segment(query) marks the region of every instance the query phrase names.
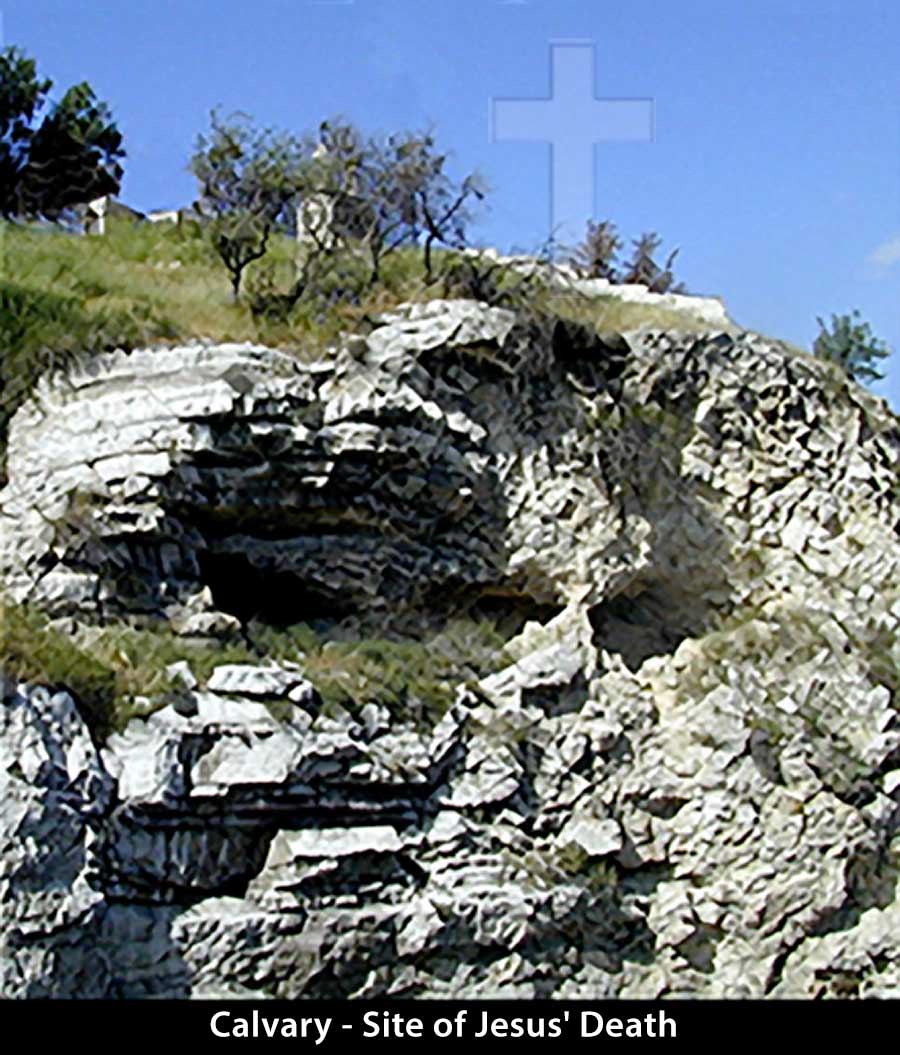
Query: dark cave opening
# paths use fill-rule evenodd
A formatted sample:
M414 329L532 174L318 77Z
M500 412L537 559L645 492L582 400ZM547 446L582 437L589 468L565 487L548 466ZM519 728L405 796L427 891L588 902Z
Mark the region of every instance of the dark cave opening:
M526 596L515 596L496 594L482 594L467 604L461 604L460 609L473 618L489 620L512 636L521 632L527 622L537 622L545 624L563 612L563 606L549 603L542 603Z
M651 656L672 654L685 639L695 635L698 628L691 626L679 613L684 606L662 584L655 584L634 595L619 594L600 604L594 605L588 612L597 647L620 655L628 668L634 672Z
M332 622L351 614L353 609L346 603L341 603L335 596L311 589L292 573L258 568L243 554L217 554L208 552L200 555L199 561L202 580L211 590L215 606L222 611L235 616L245 625L255 620L271 626L282 628L297 624L321 621Z

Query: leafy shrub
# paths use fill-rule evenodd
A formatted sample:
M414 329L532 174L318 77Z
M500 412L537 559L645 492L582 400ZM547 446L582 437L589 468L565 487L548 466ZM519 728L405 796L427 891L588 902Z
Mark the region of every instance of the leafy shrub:
M813 354L841 366L851 380L860 381L880 380L885 376L875 368L877 363L891 355L891 350L887 344L874 336L868 323L861 320L859 310L854 310L848 315L831 315L831 329L827 328L821 317L816 318L821 331L812 345Z

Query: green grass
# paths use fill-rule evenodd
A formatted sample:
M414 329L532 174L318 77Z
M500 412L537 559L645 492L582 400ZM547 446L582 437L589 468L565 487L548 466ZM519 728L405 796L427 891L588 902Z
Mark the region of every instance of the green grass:
M286 290L295 275L294 242L285 236L274 239L266 259L248 268L245 278L246 297L234 303L226 270L195 225L145 224L111 221L106 236L85 238L58 229L43 229L0 222L0 484L8 423L43 374L68 367L80 357L118 348L130 349L195 339L222 341L252 341L284 348L306 358L319 358L341 333L359 328L366 317L408 299L424 296L419 253L402 248L385 260L382 282L376 288L364 289L365 270L357 263L351 275L330 275L322 279L316 296L305 298L286 318L254 314L250 307L253 293L264 286L267 278ZM348 281L359 303L338 300L338 284L346 294Z
M385 637L344 638L339 629L329 634L303 624L284 629L250 625L250 636L255 649L270 659L296 661L321 695L327 711L347 710L354 715L369 702L386 706L397 719L425 728L431 727L450 706L461 683L474 681L511 662L503 653L504 639L492 621L460 617L418 639Z
M471 264L459 265L459 257L445 251L435 251L435 276L457 266L454 280L425 282L421 250L404 246L384 259L380 282L368 287L365 260L348 256L339 270L321 276L314 291L288 311L261 313L250 310L256 293L289 289L295 274L295 244L289 237L275 237L266 258L246 269L243 300L233 301L227 272L196 224L139 224L112 219L104 237L81 237L61 230L24 227L0 221L0 483L8 422L45 372L66 368L79 357L117 348L129 349L201 338L216 341L253 341L286 349L308 360L323 356L343 331L365 330L373 315L407 301L420 302L444 296L474 296L477 288L463 279ZM495 272L487 283L496 293L491 302L587 324L601 333L649 326L675 328L688 332L707 332L707 324L669 309L622 303L613 296L594 298L556 292L511 272Z
M97 742L101 742L115 728L116 704L121 694L115 671L100 659L85 652L63 635L49 628L40 614L17 606L2 604L0 608L0 669L5 675L23 682L38 684L54 689L66 689L75 697L78 708Z
M503 653L503 639L491 621L459 618L417 640L380 637L350 637L338 627L328 633L304 624L279 629L251 623L247 642L221 643L178 637L166 626L143 628L117 624L101 627L80 627L73 636L53 628L39 611L6 603L0 606L0 669L20 681L70 690L97 743L132 720L167 704L174 687L164 668L177 661L186 660L202 689L216 666L233 663L259 664L265 661L295 661L320 693L325 714L357 713L369 702L386 706L395 720L426 729L433 726L454 700L458 684L477 679L511 662Z

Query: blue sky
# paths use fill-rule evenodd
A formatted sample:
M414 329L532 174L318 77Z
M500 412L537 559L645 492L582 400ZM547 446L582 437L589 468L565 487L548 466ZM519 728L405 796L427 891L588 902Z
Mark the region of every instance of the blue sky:
M452 152L457 175L479 169L492 189L483 218L470 232L479 244L534 251L550 234L552 203L556 221L583 228L581 191L586 178L597 219L612 219L628 238L655 229L668 249L680 247L676 272L692 291L721 295L740 324L809 347L818 330L816 317L858 309L877 335L898 349L876 391L900 407L900 5L884 0L643 1L640 5L582 0L236 0L73 2L62 0L1 0L5 41L25 48L60 89L85 78L111 107L126 138L128 156L123 199L141 209L190 203L196 189L186 167L192 146L214 106L250 113L259 124L300 132L313 131L329 115L342 114L370 133L434 126L438 144ZM580 40L595 51L594 93L598 99L653 100L653 140L603 141L593 147L594 173L588 173L590 153L552 175L547 143L491 139L510 124L491 120L493 100L532 100L550 97L553 45ZM562 137L588 124L587 101L553 113Z

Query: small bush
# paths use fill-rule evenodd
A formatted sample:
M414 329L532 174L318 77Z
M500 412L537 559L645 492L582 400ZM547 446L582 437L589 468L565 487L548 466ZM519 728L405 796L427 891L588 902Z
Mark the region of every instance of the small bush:
M632 241L633 251L630 259L622 265L617 257L625 244L619 236L615 225L610 221L594 222L589 220L584 240L569 253L569 262L586 277L605 279L614 284L641 284L656 293L687 293L685 286L675 281L672 267L679 250L672 251L662 266L656 262L656 255L663 244L661 239L655 232L649 232Z
M875 368L876 364L890 355L891 351L887 344L874 336L868 323L863 321L858 310L854 310L848 315L832 315L830 330L820 317L816 319L821 330L812 347L814 355L840 365L852 380L862 382L883 379L884 375Z

